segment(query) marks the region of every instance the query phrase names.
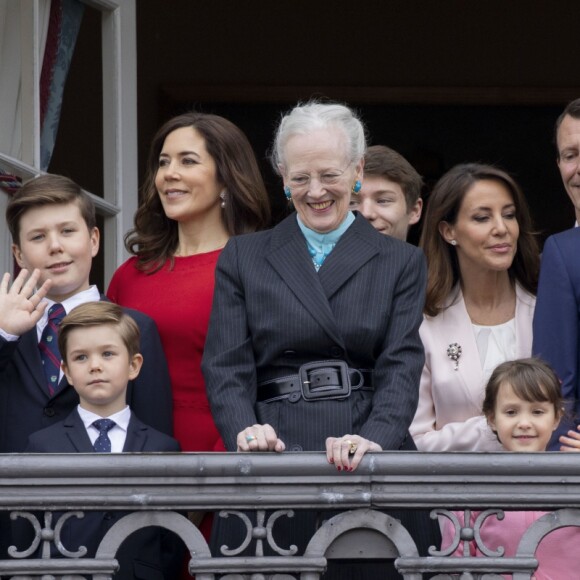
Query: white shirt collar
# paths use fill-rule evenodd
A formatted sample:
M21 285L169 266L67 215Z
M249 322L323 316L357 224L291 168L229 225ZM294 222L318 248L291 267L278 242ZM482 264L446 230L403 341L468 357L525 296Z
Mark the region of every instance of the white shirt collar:
M113 420L116 424L115 428L120 427L123 431L127 432L128 426L131 416L131 411L129 406L125 406L125 408L118 412L106 418ZM83 423L87 430L92 426L93 422L103 417L85 409L79 405L78 405L77 409Z

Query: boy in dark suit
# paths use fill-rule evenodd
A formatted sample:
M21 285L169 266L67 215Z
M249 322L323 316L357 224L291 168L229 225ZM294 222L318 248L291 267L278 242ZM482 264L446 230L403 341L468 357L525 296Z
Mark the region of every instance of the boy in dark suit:
M115 304L106 302L91 302L76 307L62 321L59 332L58 345L63 358L62 367L69 384L73 386L79 397L79 404L65 420L37 432L30 436L26 452L43 453L115 452L178 452L181 448L176 440L142 423L125 403L128 381L136 379L143 364L143 357L139 352L139 329L134 320ZM122 546L117 555L121 569L115 578L171 579L180 562L179 553L173 545L164 555L160 533L150 529L144 529L132 535ZM69 551L77 551L81 545L87 547L87 557L93 557L105 533L125 512L94 512L80 519L69 518L61 530L61 543Z
M5 274L0 285L0 453L23 452L30 433L65 419L78 404L78 397L60 370L60 354L56 348L56 332L62 316L80 304L107 299L89 281L92 260L99 250L99 231L96 225L95 209L91 199L77 184L65 177L48 174L29 180L11 198L6 211L6 220L12 236L14 257L22 270L10 286L9 274ZM127 403L144 422L172 436L172 401L169 374L157 329L151 318L139 312L126 309L141 329L140 351L144 357L143 374L130 381L127 393Z

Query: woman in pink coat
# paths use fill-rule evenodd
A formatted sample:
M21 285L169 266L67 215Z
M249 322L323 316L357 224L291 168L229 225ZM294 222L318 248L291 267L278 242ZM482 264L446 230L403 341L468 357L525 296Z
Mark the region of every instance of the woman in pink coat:
M532 324L539 267L539 252L532 230L530 214L521 189L508 174L494 167L480 164L467 164L454 167L439 180L429 198L420 243L427 257L428 277L424 319L420 331L425 350L426 360L421 379L418 408L410 430L419 451L492 451L500 448L481 414L484 386L493 369L503 361L531 355Z

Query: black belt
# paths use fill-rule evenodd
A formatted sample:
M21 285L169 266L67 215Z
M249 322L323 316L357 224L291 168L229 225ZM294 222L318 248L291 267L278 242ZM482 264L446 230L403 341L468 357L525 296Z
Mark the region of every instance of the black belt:
M352 391L361 390L373 390L372 381L372 371L349 368L345 361L329 360L303 364L299 369L298 374L265 381L258 384L257 401L261 402L288 398L292 402L296 402L302 398L307 401L326 399L343 399L349 397Z

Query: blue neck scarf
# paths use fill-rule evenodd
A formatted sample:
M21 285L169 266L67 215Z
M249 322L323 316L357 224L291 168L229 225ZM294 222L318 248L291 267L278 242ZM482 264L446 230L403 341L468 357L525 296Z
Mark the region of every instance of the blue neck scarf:
M344 233L355 220L354 214L349 211L341 225L335 230L325 233L320 233L313 230L304 225L297 213L297 222L302 232L306 239L307 247L312 259L316 272L320 269L326 258L329 255Z

